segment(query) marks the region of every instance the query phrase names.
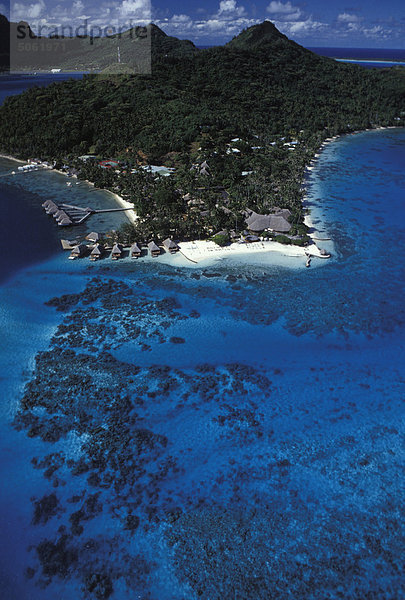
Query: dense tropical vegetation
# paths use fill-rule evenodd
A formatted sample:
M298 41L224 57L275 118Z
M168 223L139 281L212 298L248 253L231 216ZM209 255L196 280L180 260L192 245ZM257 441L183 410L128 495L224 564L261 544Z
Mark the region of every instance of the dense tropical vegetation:
M32 89L17 97L10 98L0 110L0 149L25 158L37 156L76 166L82 177L120 193L132 202L141 218L133 237L172 236L179 238L204 237L223 229L240 231L244 228L243 209L249 208L263 214L275 205L292 211L293 235L305 234L301 199L303 172L325 137L371 127L403 124L405 113L405 68L367 70L316 55L287 39L269 21L245 31L225 46L199 51L189 43L169 38L157 28L153 28L152 75L85 76L83 80L56 84L44 89ZM96 162L77 161L77 156L88 154L121 160L120 171L101 169ZM154 177L139 168L145 164L165 165L176 169L172 177ZM200 169L205 160L209 169Z

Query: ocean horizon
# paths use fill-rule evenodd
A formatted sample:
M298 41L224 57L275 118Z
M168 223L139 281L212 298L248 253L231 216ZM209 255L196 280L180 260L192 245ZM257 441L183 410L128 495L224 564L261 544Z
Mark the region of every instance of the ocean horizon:
M404 593L400 515L402 507L405 292L405 129L399 128L344 135L327 145L306 177L306 204L319 237L333 240L333 258L305 267L303 261L220 260L207 267L181 267L174 260L70 261L60 248L61 233L40 206L48 198L107 208L115 205L112 196L83 182L70 187L59 173L41 171L10 177L14 162L0 158L1 238L0 285L0 373L1 404L0 585L6 600L171 599L267 598L270 588L277 598L398 600ZM76 233L118 228L125 218L122 213L94 216Z
M405 66L405 49L370 48L348 47L334 47L324 46L320 47L306 46L307 49L318 55L336 59L340 61L358 64L366 68L384 68L397 65ZM198 48L203 50L215 47L210 45L199 45Z

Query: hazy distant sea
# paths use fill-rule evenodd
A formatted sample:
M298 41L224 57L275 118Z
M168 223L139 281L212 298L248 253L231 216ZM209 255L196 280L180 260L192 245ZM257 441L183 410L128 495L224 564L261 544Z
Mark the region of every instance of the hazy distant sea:
M338 59L347 62L353 62L367 68L384 68L401 64L405 65L405 49L378 49L356 48L315 47L306 47L310 50L319 55ZM200 49L207 49L213 46L199 46Z
M50 85L55 82L68 80L69 79L79 79L83 77L83 73L77 73L73 74L42 74L38 75L30 74L24 75L0 74L0 104L2 104L6 97L22 93L24 90L35 87L44 87Z
M347 62L353 62L367 68L383 68L400 64L405 65L405 49L378 49L356 48L313 47L308 47L308 49L320 55L335 58Z

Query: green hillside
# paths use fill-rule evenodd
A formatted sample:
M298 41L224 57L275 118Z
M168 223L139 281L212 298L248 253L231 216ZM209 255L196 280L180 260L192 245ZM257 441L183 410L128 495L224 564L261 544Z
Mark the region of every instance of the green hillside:
M154 26L152 75L127 76L87 76L81 81L72 81L26 92L18 97L10 98L0 110L0 142L2 150L24 156L36 155L64 160L88 153L119 158L130 166L142 161L175 166L178 174L167 182L152 185L191 191L202 185L189 174L192 163L209 161L210 177L204 180L204 188L225 188L232 196L231 216L217 215L210 219L218 226L230 226L235 212L248 203L253 208L262 209L277 204L290 208L301 220L300 190L303 171L321 142L327 136L379 125L397 125L405 112L405 69L369 70L318 56L289 40L267 21L243 32L226 46L198 52L191 44L170 38ZM141 194L133 181L122 181L118 184L136 204L141 202ZM170 204L173 215L186 214L188 209L172 192ZM281 138L299 141L294 152L287 150ZM229 142L237 138L237 147L230 151ZM252 175L243 179L241 173L251 171ZM99 176L92 172L93 181Z

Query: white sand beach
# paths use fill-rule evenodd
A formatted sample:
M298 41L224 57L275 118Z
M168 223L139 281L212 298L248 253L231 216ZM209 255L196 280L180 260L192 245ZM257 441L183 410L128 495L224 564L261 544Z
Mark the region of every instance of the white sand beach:
M265 253L276 253L285 257L294 257L298 258L302 257L304 266L308 257L324 258L329 258L329 255L324 255L314 241L305 247L281 244L275 241L263 240L248 243L240 242L233 243L223 247L219 246L212 241L204 240L196 240L188 242L179 242L180 254L185 260L185 262L197 264L201 262L209 262L223 259L229 257L234 257L244 261L250 257L253 259L259 255ZM131 224L135 224L138 218L133 206L130 202L124 199L118 194L109 190L101 190L109 193L114 199L119 206L126 209L125 214ZM0 155L0 158L5 158L19 162L26 163L8 155ZM309 227L314 228L307 214L305 222ZM66 173L52 169L54 171L66 176ZM87 184L94 186L94 182L86 181ZM307 169L312 169L315 167L311 165ZM311 233L311 237L315 234Z
M133 224L135 224L138 218L139 218L134 209L134 208L133 204L125 200L119 195L115 193L111 192L107 190L102 190L104 191L108 191L114 198L119 205L120 207L129 209L125 211L125 214L130 222Z
M18 159L12 156L4 154L0 154L0 159L5 159L19 163L23 164L27 164L27 161L24 161L20 159Z
M179 243L180 251L188 260L197 263L210 258L214 259L238 256L242 256L247 257L259 253L266 253L275 252L286 256L307 258L308 256L320 258L326 258L314 242L305 247L294 246L281 244L277 242L265 240L256 242L246 243L233 243L225 247L221 247L211 241L199 240L197 241L185 242Z

